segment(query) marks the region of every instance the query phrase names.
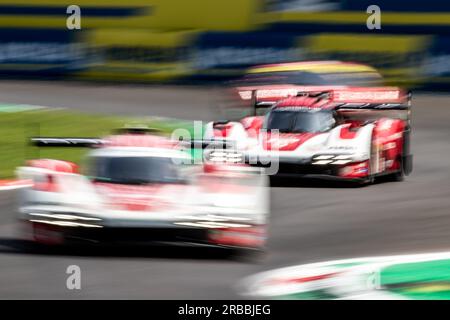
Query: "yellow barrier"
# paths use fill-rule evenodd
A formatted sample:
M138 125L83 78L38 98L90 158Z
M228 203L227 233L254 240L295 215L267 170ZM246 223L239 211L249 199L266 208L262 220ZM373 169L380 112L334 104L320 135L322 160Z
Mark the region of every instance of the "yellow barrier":
M89 48L94 59L88 70L75 74L76 77L85 78L116 80L130 80L151 81L155 80L162 81L192 74L193 70L188 66L188 51L197 33L195 31L161 32L144 29L135 30L105 29L90 31L84 39Z
M239 31L255 29L254 13L260 10L264 0L229 0L225 1L203 0L131 0L127 1L109 0L77 0L76 4L81 7L82 28L145 28L171 30L190 29L219 30ZM7 14L0 14L0 27L61 28L66 28L66 7L73 4L73 1L61 0L15 0L13 5L9 0L0 0L0 6L16 10Z

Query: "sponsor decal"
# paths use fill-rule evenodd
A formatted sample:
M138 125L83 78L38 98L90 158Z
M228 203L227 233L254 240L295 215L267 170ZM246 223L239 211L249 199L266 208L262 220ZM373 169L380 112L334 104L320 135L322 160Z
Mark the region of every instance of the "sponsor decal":
M392 90L388 91L360 91L362 92L356 91L333 91L334 100L339 101L344 101L348 102L357 101L390 101L394 100L394 101L399 99L400 92L397 90Z
M155 210L168 207L170 202L169 200L171 193L168 191L176 191L177 189L175 186L171 189L161 185L149 186L139 186L119 185L104 183L96 183L96 187L99 193L105 197L106 204L111 208L134 211Z
M285 97L290 97L295 96L302 90L301 86L300 88L296 87L297 88L277 89L264 89L256 90L256 98L258 99L275 98L279 99ZM242 91L239 91L239 94L242 100L250 100L252 96L252 91L250 90L246 90Z
M330 150L354 150L358 148L354 146L345 145L343 146L331 146L327 148Z

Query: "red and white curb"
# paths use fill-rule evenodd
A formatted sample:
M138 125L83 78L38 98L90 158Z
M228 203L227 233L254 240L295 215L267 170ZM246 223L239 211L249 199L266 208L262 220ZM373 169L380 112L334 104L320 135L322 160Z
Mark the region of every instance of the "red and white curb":
M405 299L405 297L383 290L378 285L377 276L383 268L397 264L421 262L446 259L450 259L450 252L433 253L387 256L361 258L327 261L323 262L306 264L282 268L259 273L244 279L235 287L241 295L258 299L277 299L294 294L306 293L318 290L326 291L337 299L351 299L355 300L368 299L384 300L389 299Z
M0 191L4 191L18 189L22 188L29 187L32 185L32 181L30 180L20 180L10 179L8 180L0 180Z

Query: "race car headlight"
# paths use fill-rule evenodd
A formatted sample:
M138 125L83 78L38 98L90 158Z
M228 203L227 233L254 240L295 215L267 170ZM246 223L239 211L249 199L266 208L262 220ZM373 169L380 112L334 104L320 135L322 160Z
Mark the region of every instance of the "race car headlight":
M68 220L72 221L76 220L89 221L99 221L102 219L93 217L82 216L71 214L67 214L47 213L38 213L40 212L35 213L31 212L32 213L27 213L31 216L35 217L48 218L62 220Z
M30 222L59 226L64 227L75 227L98 228L102 228L104 227L100 224L102 219L93 217L81 216L75 214L65 213L53 213L33 212L28 213Z
M76 227L95 228L103 228L103 226L99 225L85 223L66 221L60 221L54 220L56 221L45 220L35 219L31 219L30 222L52 225L63 227Z
M239 216L234 216L218 215L209 214L205 215L195 215L189 216L189 215L177 217L181 220L173 223L176 225L203 228L245 228L250 227L253 225L248 223L253 219Z
M219 151L213 151L208 155L207 160L212 162L216 162L237 163L242 163L244 158L242 154L238 152L227 151L225 150L221 150Z
M353 155L317 155L312 158L312 164L315 165L344 165L349 163L353 161Z

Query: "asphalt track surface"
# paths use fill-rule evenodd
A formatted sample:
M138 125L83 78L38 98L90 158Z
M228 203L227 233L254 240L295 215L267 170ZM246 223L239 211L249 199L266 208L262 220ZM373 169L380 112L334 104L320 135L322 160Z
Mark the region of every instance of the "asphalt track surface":
M24 252L24 243L17 239L13 205L16 191L0 192L0 298L63 299L96 299L101 298L124 299L201 299L240 298L235 286L244 277L260 271L296 264L351 257L442 251L450 250L450 96L421 94L414 98L412 149L414 156L414 173L403 182L381 182L363 188L350 188L320 183L293 183L271 188L271 208L270 239L267 253L256 261L230 260L215 252L198 250L153 248L142 250L127 249L102 251L40 252ZM200 88L125 86L81 84L73 83L0 81L0 98L2 102L39 104L57 107L78 108L86 111L154 115L206 120L214 118L215 112L212 106L217 92L211 89ZM66 268L73 264L81 266L82 275L82 290L66 290Z

